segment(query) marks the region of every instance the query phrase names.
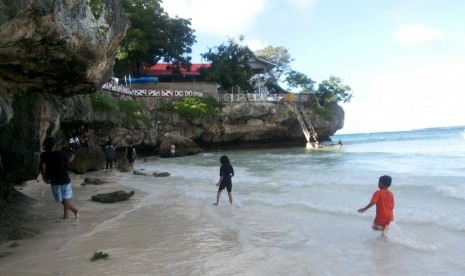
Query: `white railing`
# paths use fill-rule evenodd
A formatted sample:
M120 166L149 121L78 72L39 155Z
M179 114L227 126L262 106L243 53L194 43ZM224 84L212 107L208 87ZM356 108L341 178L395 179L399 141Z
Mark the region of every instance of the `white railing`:
M196 96L203 97L204 93L199 91L187 90L161 89L146 90L144 89L133 89L128 87L107 82L102 86L102 90L113 92L129 96L142 97L177 97ZM280 102L285 100L293 102L308 101L309 95L303 94L294 94L289 94L218 94L218 101L221 102Z
M284 96L279 94L271 94L267 95L261 94L219 94L217 99L221 102L268 102L266 101L273 102L277 102L282 101L284 100Z
M103 90L124 94L124 95L145 97L149 96L158 97L179 97L192 96L196 96L203 97L203 92L188 90L177 90L163 89L157 90L133 89L126 86L118 85L110 83L105 83L102 87Z

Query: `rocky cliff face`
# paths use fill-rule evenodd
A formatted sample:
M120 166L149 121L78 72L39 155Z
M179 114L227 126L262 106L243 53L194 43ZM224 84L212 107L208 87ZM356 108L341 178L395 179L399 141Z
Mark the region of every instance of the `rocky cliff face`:
M203 120L184 120L175 114L166 114L160 113L155 115L160 123L160 133L173 133L185 136L194 140L203 147L222 147L226 146L243 147L300 145L305 146L306 140L296 116L295 106L291 103L261 102L254 103L250 102L238 103L228 103L219 111L217 115ZM339 105L333 104L328 109L330 116L329 120L315 113L313 109L307 107L306 110L321 140L328 140L335 132L343 127L344 121L344 111Z
M91 5L92 1L80 0L1 0L0 16L0 84L13 94L29 93L37 91L65 95L95 92L109 76L114 62L114 54L126 31L129 22L118 0L93 1L100 4Z
M86 117L85 105L79 105L80 97L69 100L68 96L93 92L98 90L111 73L116 49L123 38L129 22L118 0L103 0L90 7L90 1L80 0L0 0L0 162L0 181L4 183L17 182L36 178L38 171L38 162L41 141L48 135L56 135L60 130L61 122L75 114L81 114L83 121Z
M66 147L67 137L83 125L89 129L91 148L75 155L81 162L71 168L78 172L98 168L100 160L105 160L99 146L110 140L121 149L131 141L136 145L152 149L159 148L160 154L169 153L165 146L176 141L185 141L184 137L190 138L203 147L250 146L305 145L305 139L295 114L295 107L288 103L227 103L216 115L206 119L185 120L175 113L147 112L153 123L151 127L141 123L129 126L123 123L122 113L116 112L103 112L94 110L87 94L98 90L111 72L116 48L122 39L128 25L128 21L117 0L102 0L98 6L89 6L90 1L82 0L14 0L0 0L0 185L20 182L37 178L41 143L47 135L56 137L62 147ZM331 120L326 120L307 107L307 112L321 138L329 137L343 127L344 115L343 109L336 105L330 108ZM198 151L192 145L192 150L177 147L177 154L189 154Z
M203 119L187 120L172 112L147 112L153 123L151 127L140 123L133 125L125 125L122 118L123 114L117 111L111 112L94 111L88 95L81 95L64 98L56 95L35 93L28 97L15 98L11 107L16 115L2 129L0 136L2 140L1 156L12 162L3 162L3 169L8 182L19 182L36 178L38 174L38 158L40 153L41 133L46 130L47 135L54 135L62 148L67 148L67 138L82 126L86 127L90 136L91 148L78 151L72 168L75 172L83 173L89 170L101 168L104 158L100 146L110 140L122 150L131 142L152 151L158 148L161 156L170 157L169 146L173 143L177 144L177 155L182 156L198 152L197 147L192 146L192 140L204 149L230 147L304 146L306 142L297 118L294 104L285 102L277 103L270 102L256 103L228 103L213 116ZM329 108L331 120L327 120L310 108L305 109L321 139L326 139L344 126L344 112L340 106L335 104ZM40 118L34 115L41 114Z

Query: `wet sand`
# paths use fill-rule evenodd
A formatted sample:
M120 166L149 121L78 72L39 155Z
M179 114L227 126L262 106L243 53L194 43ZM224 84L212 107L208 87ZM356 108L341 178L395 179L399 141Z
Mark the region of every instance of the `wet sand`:
M126 201L108 204L92 201L91 196L97 194L122 190L128 192L132 190L119 184L121 176L133 173L120 173L115 169L109 173L104 170L77 175L70 172L70 176L73 186L74 196L71 203L79 210L80 218L76 219L71 211L69 211L69 219L63 221L63 206L55 201L49 186L42 181L28 181L17 190L38 201L31 208L35 218L32 222L23 226L38 230L38 232L33 238L14 241L8 241L0 245L0 265L0 275L32 275L53 273L53 268L49 271L34 271L34 263L31 261L31 267L24 266L24 260L40 255L48 254L58 250L73 238L86 234L102 223L134 207L144 196L140 191L135 191L135 195ZM107 182L100 185L81 185L86 177L98 178ZM90 259L94 252L89 251L88 258ZM21 263L21 266L16 266L15 263ZM86 258L88 256L80 256Z

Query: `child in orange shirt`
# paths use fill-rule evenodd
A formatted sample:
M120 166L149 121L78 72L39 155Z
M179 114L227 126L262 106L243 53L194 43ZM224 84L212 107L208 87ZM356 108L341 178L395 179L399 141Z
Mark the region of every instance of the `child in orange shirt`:
M379 190L374 193L369 204L365 207L358 210L359 214L364 212L374 205L376 205L376 216L373 223L372 228L375 230L380 230L383 232L381 234L384 239L386 237L390 222L393 221L394 197L392 192L387 189L390 187L392 180L391 176L384 175L379 178L379 182L378 184Z

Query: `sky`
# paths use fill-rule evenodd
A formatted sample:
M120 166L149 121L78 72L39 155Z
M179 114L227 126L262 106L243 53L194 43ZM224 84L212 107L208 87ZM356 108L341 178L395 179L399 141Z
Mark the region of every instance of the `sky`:
M269 46L286 48L294 60L291 64L292 69L305 74L317 83L336 75L352 88L353 97L350 103L341 104L345 112L344 128L336 134L411 130L434 127L465 126L465 1L460 0L235 0L163 0L162 7L172 17L190 18L198 41L193 47L192 59L195 64L203 61L199 55L234 38L237 43L240 35L244 36L244 43L255 51Z

